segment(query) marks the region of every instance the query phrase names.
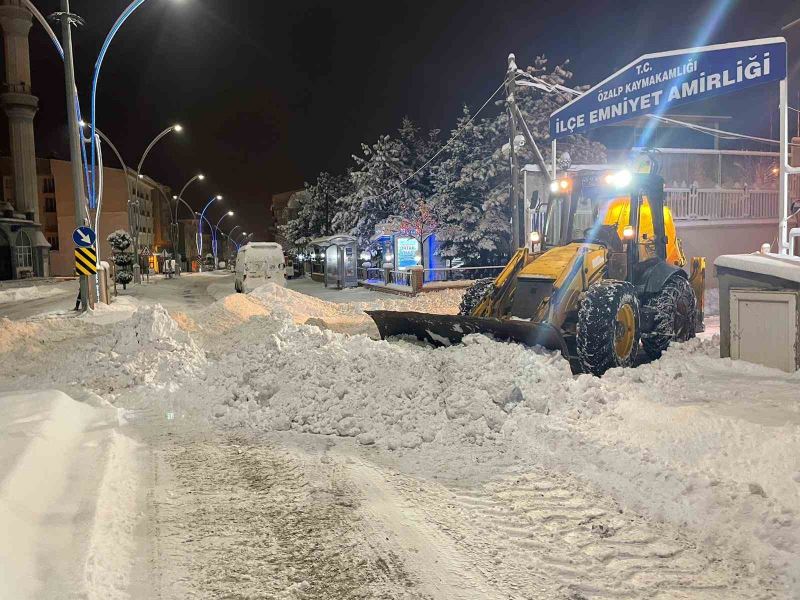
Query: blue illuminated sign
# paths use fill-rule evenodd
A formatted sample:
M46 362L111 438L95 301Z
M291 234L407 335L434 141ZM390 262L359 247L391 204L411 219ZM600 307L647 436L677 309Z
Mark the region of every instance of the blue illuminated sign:
M396 264L398 269L405 269L420 264L420 250L419 243L415 238L405 237L398 237L396 240Z
M653 113L662 114L674 107L766 83L785 79L787 62L786 43L783 38L770 38L680 50L642 56L552 114L549 122L551 138L556 139L639 116Z

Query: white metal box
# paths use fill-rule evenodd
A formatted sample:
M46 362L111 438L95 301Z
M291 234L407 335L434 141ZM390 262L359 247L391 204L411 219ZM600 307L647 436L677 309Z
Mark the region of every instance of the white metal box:
M743 360L791 372L800 368L799 352L800 328L798 307L800 307L800 292L792 291L766 291L751 289L730 289L730 352L731 358Z

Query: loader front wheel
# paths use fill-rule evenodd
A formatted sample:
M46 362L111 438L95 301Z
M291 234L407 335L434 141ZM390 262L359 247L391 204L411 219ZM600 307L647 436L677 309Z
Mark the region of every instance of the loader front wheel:
M675 276L667 281L659 292L647 300L645 305L653 314L653 330L645 335L641 340L646 353L651 360L658 359L671 341L684 342L694 337L696 329L696 299L694 291L689 281L683 277Z
M621 281L602 281L593 285L583 294L578 316L576 345L578 357L583 371L601 377L609 368L633 366L638 348L640 336L640 321L639 304L633 287L630 283Z

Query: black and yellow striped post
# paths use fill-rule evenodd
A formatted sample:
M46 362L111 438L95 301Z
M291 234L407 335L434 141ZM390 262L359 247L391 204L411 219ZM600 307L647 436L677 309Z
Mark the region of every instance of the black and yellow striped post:
M95 275L97 272L96 262L97 264L97 257L95 248L92 246L90 247L76 247L74 252L75 258L75 270L78 275L88 276Z

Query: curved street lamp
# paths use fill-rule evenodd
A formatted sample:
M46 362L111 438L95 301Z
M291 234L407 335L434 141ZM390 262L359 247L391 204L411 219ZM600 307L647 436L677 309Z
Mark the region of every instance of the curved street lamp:
M235 225L227 235L228 241L233 245L237 252L238 252L239 246L233 237L234 232L236 229L240 229L242 227L239 225Z
M214 227L212 231L212 246L215 262L215 267L218 267L218 253L217 232L221 233L219 229L220 223L228 216L234 216L234 211L228 211L222 215Z
M179 199L183 202L182 198L186 190L193 182L198 181L203 181L206 177L202 174L197 174L188 180L181 189L177 196L174 196L173 199ZM178 216L178 204L176 201L175 214L175 221L177 224Z
M200 213L201 218L199 222L198 229L198 241L197 243L198 253L201 258L202 263L202 230L203 218L205 218L205 212L213 202L217 201L221 201L223 199L222 195L217 195L211 197ZM209 221L209 226L211 231L213 237L213 227Z
M203 221L207 223L210 230L213 226L209 219L205 215L199 212L193 211L193 213L201 226ZM198 251L199 269L202 273L202 256L201 252L202 248L202 233L198 237Z
M134 219L132 223L132 228L135 232L134 236L134 251L138 257L139 217L140 211L138 210L139 204L140 183L143 178L141 171L144 162L149 153L159 140L160 140L168 134L172 132L180 133L183 129L181 125L176 124L168 127L161 131L149 144L146 148L137 166L136 176L136 199L134 205L136 209L134 212ZM95 126L92 131L96 130Z

